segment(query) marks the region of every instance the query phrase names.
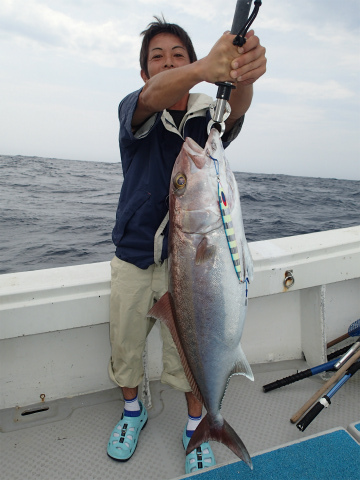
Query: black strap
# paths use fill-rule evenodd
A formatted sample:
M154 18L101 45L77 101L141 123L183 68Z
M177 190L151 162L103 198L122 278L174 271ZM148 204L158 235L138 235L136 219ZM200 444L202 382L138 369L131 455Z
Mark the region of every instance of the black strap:
M260 8L262 4L262 0L255 0L254 4L254 8L249 18L245 24L240 30L236 36L233 42L233 44L241 47L245 44L246 40L245 36L256 17Z

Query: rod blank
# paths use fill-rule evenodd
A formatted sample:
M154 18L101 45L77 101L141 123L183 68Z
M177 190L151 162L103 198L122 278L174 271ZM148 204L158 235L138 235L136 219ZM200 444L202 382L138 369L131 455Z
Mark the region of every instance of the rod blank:
M360 350L354 354L334 375L313 395L290 419L291 423L295 423L301 418L303 414L309 410L314 403L344 374L353 363L360 358Z
M249 14L251 6L251 0L237 0L237 2L233 19L233 21L231 29L231 34L236 35L245 24L246 23L249 16Z

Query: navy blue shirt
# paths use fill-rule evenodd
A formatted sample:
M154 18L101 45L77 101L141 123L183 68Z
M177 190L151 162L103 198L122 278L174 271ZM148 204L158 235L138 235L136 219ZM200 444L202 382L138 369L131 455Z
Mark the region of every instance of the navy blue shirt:
M175 161L181 149L184 140L188 135L203 148L208 138L207 131L207 125L210 119L208 108L211 98L204 95L194 94L190 96L187 113L180 126L180 132L176 127L169 112L165 111L156 114L134 133L132 132L131 123L141 89L124 98L120 104L118 112L120 124L119 143L124 180L120 195L116 216L116 223L112 233L112 238L116 248L116 256L122 260L133 264L140 268L145 269L154 263L154 237L168 210L167 200L172 170ZM164 239L161 258L162 261L167 258L167 240L168 226L164 231ZM238 123L235 136L240 132L243 121L243 116ZM230 142L224 142L224 146L228 146Z

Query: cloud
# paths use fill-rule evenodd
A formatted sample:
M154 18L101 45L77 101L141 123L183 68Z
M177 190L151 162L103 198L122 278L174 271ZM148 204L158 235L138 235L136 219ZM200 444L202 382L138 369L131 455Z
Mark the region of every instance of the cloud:
M156 15L164 14L166 20L183 26L191 36L199 58L207 54L212 45L231 25L236 1L219 4L218 0L201 0L169 4L168 0L45 0L0 0L1 88L8 93L2 102L4 147L6 151L63 158L104 159L118 159L117 132L117 104L126 94L142 85L138 62L141 38L139 34ZM359 151L358 134L359 77L360 65L358 61L359 39L358 0L346 0L346 8L337 0L265 0L253 27L267 50L267 74L256 83L253 104L248 113L241 137L228 150L245 152L245 158L257 158L257 171L274 171L310 175L315 172L314 156L326 158L326 165L334 164L333 176L342 175L345 148L347 160L357 159ZM217 87L203 82L192 89L216 96ZM237 169L254 167L243 163ZM61 141L53 141L61 131ZM355 168L349 167L349 176Z
M59 11L34 1L27 2L7 0L3 0L4 2L0 8L1 29L6 35L6 39L31 47L56 50L60 53L65 52L77 57L82 61L91 61L103 66L112 67L121 65L123 69L139 65L137 60L140 43L139 34L129 34L123 33L126 20L109 20L101 23L79 20Z
M359 43L359 23L353 12L359 12L358 0L346 0L347 7L345 10L339 2L330 0L319 2L315 5L313 0L301 0L301 7L294 2L273 0L267 0L265 9L265 2L256 21L256 30L261 31L270 31L277 35L282 34L285 42L289 40L289 35L302 37L304 41L297 43L298 49L309 39L316 42L316 48L325 48L328 52L341 51L345 57L355 59L358 55Z
M139 0L139 3L152 7L164 7L163 9L164 16L166 20L172 23L177 23L176 17L176 13L183 13L192 17L208 21L217 20L228 13L228 19L231 19L234 10L233 6L223 8L219 9L219 3L215 0L198 0L195 2L179 2L173 5L169 8L169 0ZM169 9L171 12L172 18L168 17ZM201 23L198 28L202 28Z
M253 105L253 109L247 116L251 118L252 125L256 126L260 132L272 132L272 134L276 132L282 132L291 130L295 131L312 129L315 125L322 124L327 121L327 113L325 109L317 106L310 106L302 104L296 104L292 103L284 104L276 104L259 102Z
M261 87L263 91L280 93L283 95L291 96L293 101L302 101L305 99L309 101L318 100L340 100L347 99L354 96L354 93L334 80L330 80L324 83L319 83L294 79L292 78L271 78L268 77L261 80Z
M237 142L233 142L227 150L226 154L232 168L236 171L245 171L263 173L280 173L294 175L314 176L359 179L359 170L357 160L354 155L354 149L353 142L354 130L351 126L336 115L330 115L326 109L318 107L291 103L284 105L255 102L246 119L243 131Z

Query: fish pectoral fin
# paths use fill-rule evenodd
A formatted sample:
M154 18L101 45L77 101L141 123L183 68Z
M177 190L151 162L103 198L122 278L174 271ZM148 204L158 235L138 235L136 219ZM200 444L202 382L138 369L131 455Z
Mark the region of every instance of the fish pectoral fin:
M243 442L234 430L221 415L216 423L212 424L209 414L207 413L198 426L193 434L187 447L186 454L187 455L192 452L195 448L199 447L201 444L210 440L216 441L224 444L231 450L252 469L253 469L251 458Z
M250 379L250 380L254 381L254 378L253 373L246 357L242 349L241 345L239 345L238 350L238 358L230 374L230 376L235 375L243 375Z
M171 294L167 292L160 298L150 310L147 315L147 317L152 317L163 322L168 328L171 334L176 347L187 379L194 395L202 403L204 403L200 390L190 368L177 331L174 311L172 301Z
M166 292L154 305L150 310L147 315L147 317L152 317L166 324L168 328L175 323L170 299L170 293Z
M213 261L216 255L216 246L212 244L209 243L207 237L204 237L200 242L198 245L196 252L195 261L196 265L198 265L202 264L206 262Z

